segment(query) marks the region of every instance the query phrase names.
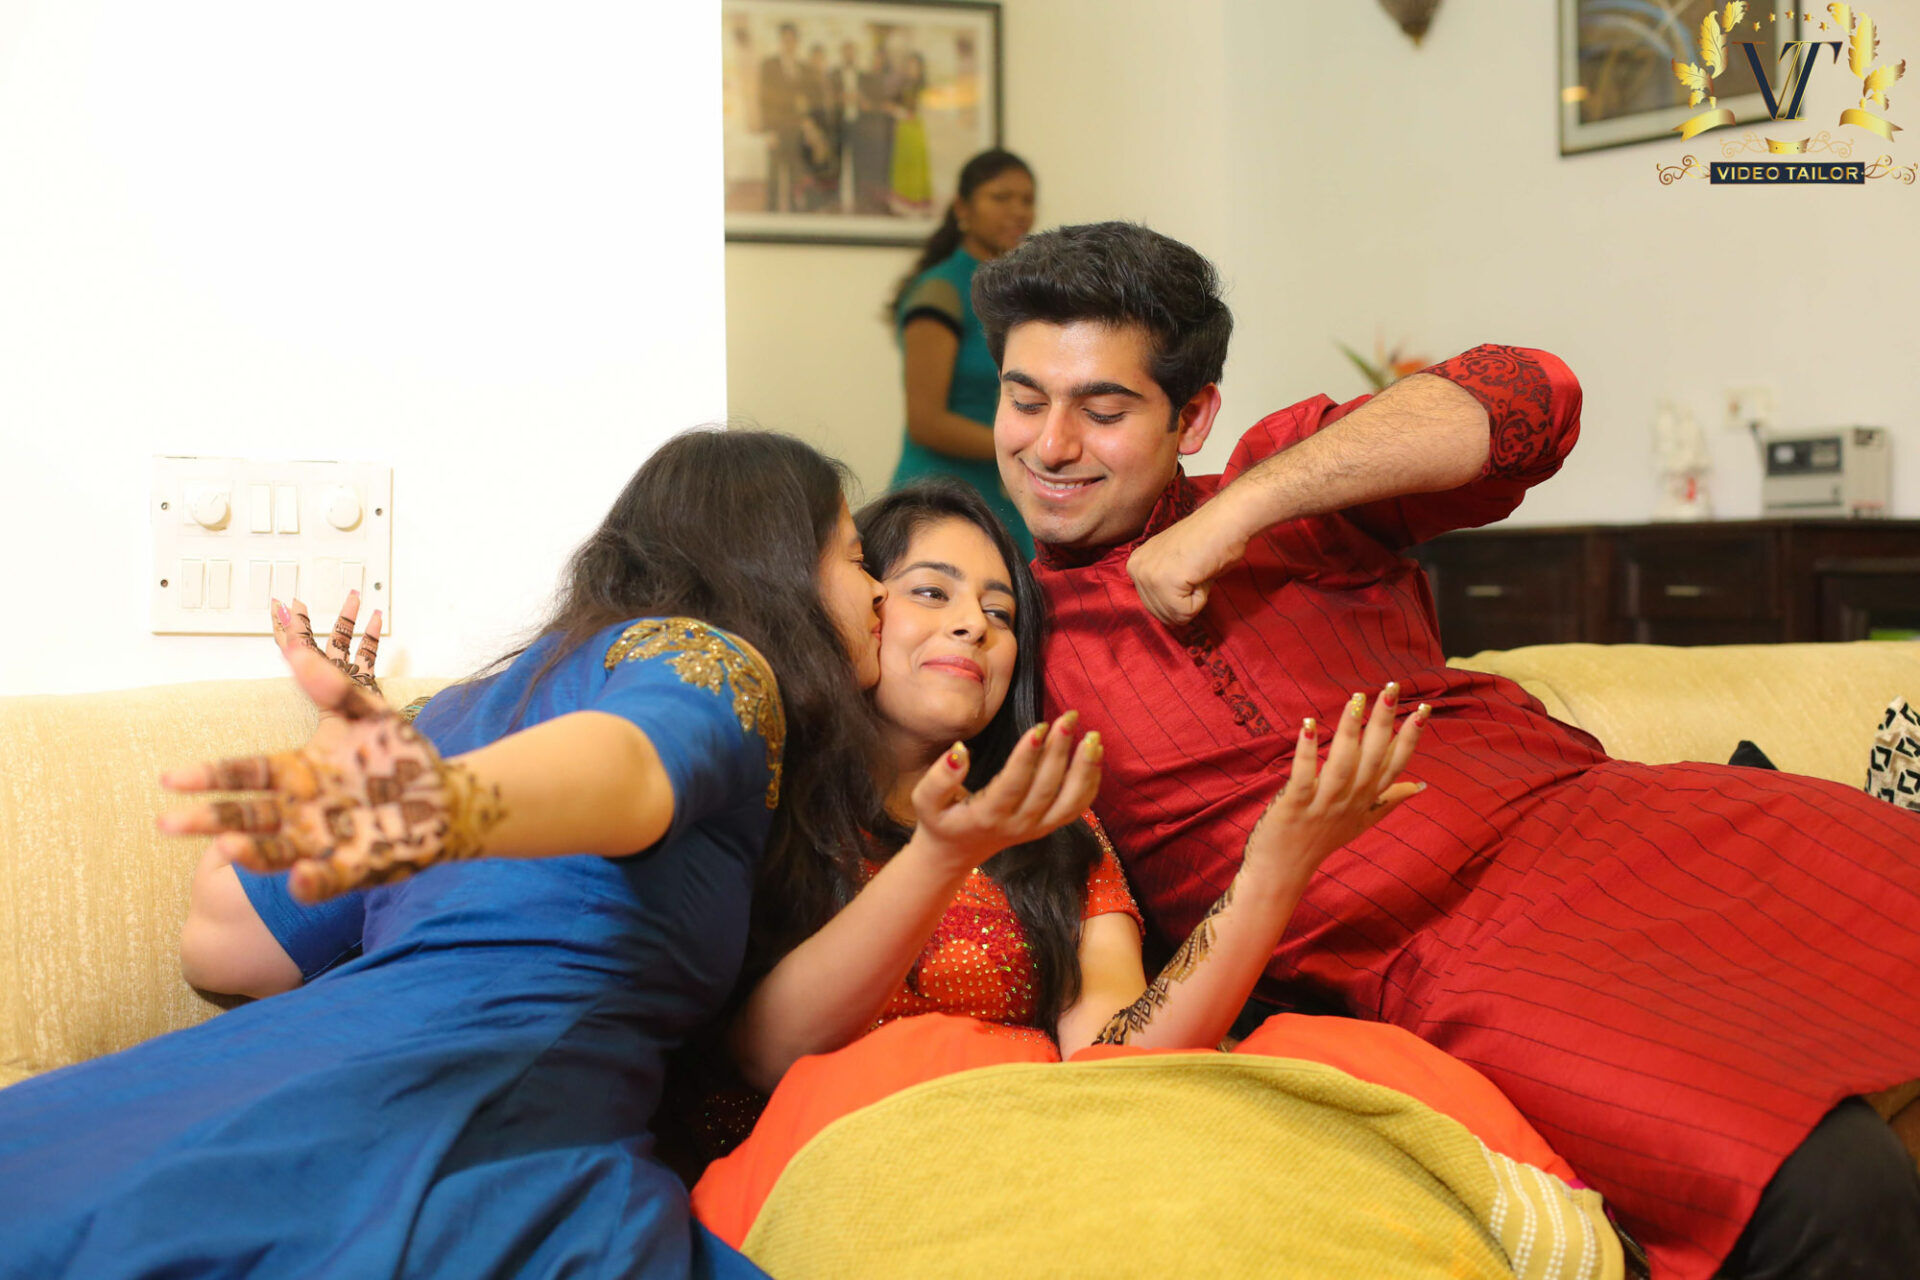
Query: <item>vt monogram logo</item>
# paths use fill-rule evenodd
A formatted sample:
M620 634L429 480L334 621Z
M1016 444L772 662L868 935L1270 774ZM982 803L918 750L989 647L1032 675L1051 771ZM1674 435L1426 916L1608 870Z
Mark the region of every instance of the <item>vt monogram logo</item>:
M1783 59L1791 55L1793 63L1782 89L1792 86L1792 96L1784 112L1773 88L1755 42L1739 42L1744 50L1771 117L1774 121L1799 119L1805 90L1817 61L1817 50L1830 47L1837 63L1841 42L1788 41L1784 44L1781 55ZM1813 56L1807 56L1810 50L1815 52Z
M1799 121L1806 89L1822 52L1830 50L1836 66L1845 47L1850 72L1862 80L1859 106L1842 111L1838 124L1859 126L1889 141L1900 127L1867 108L1888 109L1888 91L1904 74L1906 61L1876 66L1880 37L1870 16L1845 3L1831 3L1827 10L1848 40L1825 41L1796 40L1783 42L1779 60L1791 62L1776 87L1756 42L1739 41L1773 121ZM1689 105L1707 104L1711 109L1689 119L1675 129L1684 139L1737 122L1732 111L1718 105L1713 78L1726 71L1728 39L1748 10L1744 0L1733 0L1717 15L1709 11L1699 32L1700 63L1672 62L1673 73L1689 94ZM1767 139L1768 150L1779 155L1805 152L1809 139L1785 140Z

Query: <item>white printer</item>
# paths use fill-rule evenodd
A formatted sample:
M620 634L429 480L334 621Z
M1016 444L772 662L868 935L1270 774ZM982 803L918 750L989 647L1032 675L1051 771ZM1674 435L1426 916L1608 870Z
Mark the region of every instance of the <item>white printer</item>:
M1765 517L1886 517L1891 496L1890 437L1887 429L1871 427L1838 427L1790 432L1771 430L1761 434L1763 456L1762 507Z

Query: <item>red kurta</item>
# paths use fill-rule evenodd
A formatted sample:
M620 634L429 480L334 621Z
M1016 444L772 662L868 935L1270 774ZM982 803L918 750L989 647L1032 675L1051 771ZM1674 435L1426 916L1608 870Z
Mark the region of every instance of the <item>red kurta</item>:
M1073 707L1106 739L1106 779L1096 805L1149 918L1169 941L1183 938L1232 880L1247 832L1286 776L1299 721L1334 717L1350 694L1399 680L1403 712L1429 701L1435 713L1410 773L1431 788L1324 864L1267 971L1269 982L1304 982L1339 995L1354 1014L1401 1025L1488 1074L1648 1247L1659 1276L1708 1277L1733 1243L1776 1167L1838 1099L1920 1076L1920 819L1853 789L1796 776L1711 765L1644 766L1609 759L1593 737L1557 721L1511 680L1445 666L1425 575L1399 551L1448 530L1497 521L1558 467L1578 435L1579 385L1561 362L1544 352L1484 346L1435 368L1489 408L1493 448L1484 475L1462 488L1287 522L1252 540L1245 559L1215 582L1202 617L1176 634L1146 614L1125 570L1129 553L1249 467L1357 409L1318 396L1263 419L1245 435L1222 477L1175 478L1138 541L1085 553L1043 546L1037 568L1055 617L1044 661L1051 715Z

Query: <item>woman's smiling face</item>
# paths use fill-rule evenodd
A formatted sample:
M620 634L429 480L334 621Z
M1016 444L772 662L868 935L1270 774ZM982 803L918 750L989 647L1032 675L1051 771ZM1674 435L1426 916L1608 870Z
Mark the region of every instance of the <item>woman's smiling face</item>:
M880 676L874 697L882 717L897 732L936 751L976 735L991 721L1005 700L1017 658L1012 573L986 534L968 520L946 516L918 529L897 564L884 568L887 596L882 612Z

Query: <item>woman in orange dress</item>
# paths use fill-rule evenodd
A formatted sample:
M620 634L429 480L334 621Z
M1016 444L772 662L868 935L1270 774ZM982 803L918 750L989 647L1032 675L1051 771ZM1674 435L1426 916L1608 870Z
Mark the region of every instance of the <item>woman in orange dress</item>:
M761 952L779 957L752 988L725 1034L730 1058L747 1085L766 1096L802 1063L808 1085L775 1094L776 1123L703 1180L695 1201L722 1221L748 1164L778 1171L794 1135L916 1080L998 1061L1056 1061L1084 1050L1213 1048L1228 1032L1319 861L1423 788L1397 779L1416 747L1424 714L1414 714L1396 735L1390 686L1368 715L1362 694L1339 712L1322 765L1318 724L1300 726L1301 760L1248 845L1232 890L1149 984L1142 957L1142 923L1112 850L1086 810L1097 785L1102 748L1097 734L1075 735L1073 712L1040 724L1037 656L1044 637L1042 600L1006 533L977 495L959 485L930 480L874 501L858 517L869 566L887 584L875 705L887 759L877 772L867 849L820 857L781 884L759 888ZM884 1061L839 1071L831 1055L884 1026ZM743 1110L712 1109L702 1120L706 1135L743 1132L759 1112L758 1101ZM1327 1032L1280 1034L1277 1022L1248 1041L1252 1048L1325 1040Z
M1226 1035L1312 871L1324 857L1422 789L1396 779L1415 749L1424 717L1416 712L1396 735L1389 687L1368 723L1362 694L1341 713L1325 766L1297 769L1252 840L1232 891L1150 987L1143 967L1141 923L1110 848L1084 816L1097 786L1103 749L1098 734L1075 735L1075 713L1035 724L1042 605L1005 532L975 493L936 481L897 491L869 505L858 517L868 563L887 584L875 701L885 759L877 773L869 847L815 860L816 883L760 887L764 925L789 936L729 1027L728 1046L747 1083L768 1094L798 1058L841 1048L881 1023L915 1013L950 1012L992 1023L1012 1038L1072 1052L1098 1042L1164 1047L1212 1047ZM1317 758L1318 725L1301 726L1302 758Z

